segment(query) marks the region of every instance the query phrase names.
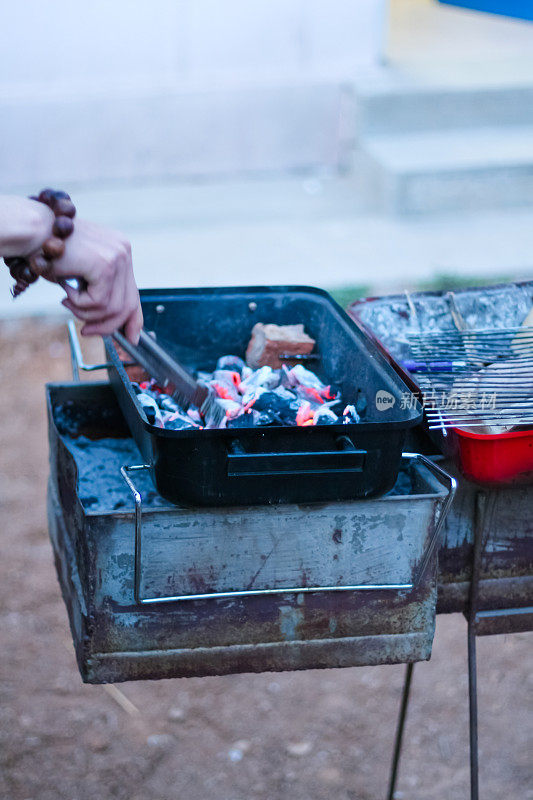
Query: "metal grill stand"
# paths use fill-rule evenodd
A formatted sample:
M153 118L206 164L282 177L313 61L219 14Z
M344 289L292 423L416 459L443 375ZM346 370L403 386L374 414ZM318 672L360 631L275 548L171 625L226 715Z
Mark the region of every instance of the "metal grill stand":
M498 492L481 490L476 493L474 536L468 610L465 614L467 622L469 705L470 779L470 800L479 800L478 716L476 639L477 635L484 635L531 630L533 623L533 607L496 609L479 611L478 604L483 555L491 532L495 509L497 504ZM393 800L395 796L406 719L409 703L414 663L409 663L406 667L393 753L387 798Z
M441 549L441 576L438 612L464 611L468 624L468 651L471 800L479 799L476 636L530 630L533 626L533 606L522 607L523 600L531 602L531 576L529 558L520 551L520 537L529 538L530 530L527 513L531 492L505 490L496 491L478 490L471 484L461 482L463 494L451 515L448 531L456 532ZM407 664L395 740L388 792L388 800L393 800L396 789L413 673L413 656L405 653L403 659ZM67 536L64 542L55 542L56 556L63 558L60 580L71 618L75 641L79 624L83 627L84 601L76 606L75 593L69 583ZM138 673L125 675L123 664L99 667L102 674L98 677L98 665L92 664L93 676L84 673L84 680L120 680L143 677L161 677L158 661L156 670L150 675L150 665L140 668ZM141 511L140 496L127 473L123 476L135 498L135 532L136 536L135 561L135 601L142 606L147 601L140 593L140 571ZM107 364L89 365L84 363L74 327L70 323L69 333L72 355L74 379L79 382L79 370L90 371L105 368ZM468 563L460 542L472 542L468 595L460 589ZM503 551L513 559L513 568L504 565L504 571L509 577L500 578L497 555ZM281 659L278 665L270 664L269 669L306 668L300 654L297 664ZM59 527L66 508L56 510L61 518L52 519L51 536L57 523ZM187 666L181 674L199 674L197 663ZM86 527L87 520L73 520L81 529ZM328 656L320 666L334 666ZM71 463L67 460L61 469L71 470ZM486 552L489 538L494 551ZM82 670L83 653L78 653ZM495 546L497 533L502 541ZM58 447L55 432L52 441ZM225 650L213 647L212 652ZM517 509L526 513L517 515ZM377 606L373 613L379 615Z

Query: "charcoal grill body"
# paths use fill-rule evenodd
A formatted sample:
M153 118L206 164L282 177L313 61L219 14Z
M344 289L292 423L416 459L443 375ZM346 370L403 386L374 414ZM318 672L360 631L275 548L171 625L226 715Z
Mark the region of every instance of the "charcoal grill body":
M98 441L85 440L87 458L98 447L96 479L80 488L83 450L73 454L68 437L58 431L53 405L70 403L75 432L95 436L124 436L123 442L134 446L109 384L62 384L48 387L50 470L48 505L49 526L60 584L68 611L81 675L86 682L110 682L135 679L408 662L429 658L436 612L468 612L478 487L461 478L453 507L444 522L438 572L433 558L416 590L300 593L141 605L134 598L134 521L132 496L118 474L124 459ZM222 571L221 549L213 551L210 569L209 549L201 546L201 532L216 537L222 530L247 532L241 516L263 513L270 530L280 528L287 512L293 520L286 535L295 539L295 525L324 534L324 545L308 562L331 582L349 577L334 569L349 538L355 560L369 550L364 537L370 530L385 568L377 572L376 560L366 561L366 580L406 579L390 557L416 525L426 536L432 533L432 509L443 504L443 492L427 474L420 481L430 490L423 499L392 497L347 503L247 509L176 509L156 495L146 475L136 479L145 499L143 520L146 542L142 594L172 594L179 591L206 592L214 586L228 588L228 572ZM522 611L533 604L532 523L533 488L512 487L491 492L495 499L493 519L481 561L477 608L480 613L479 633L491 633L528 628L527 614L493 614L497 609ZM305 565L296 562L290 577L302 586L312 575L303 574ZM276 560L271 545L257 554L257 569L275 568L273 562L264 566L262 556ZM204 560L191 558L195 548L179 543L191 535L204 555ZM97 506L103 486L111 499ZM351 578L365 580L364 574L352 572ZM204 520L217 516L209 528ZM245 540L236 549L248 549Z
M365 398L367 408L360 424L298 427L273 426L248 429L170 431L149 424L111 340L106 340L106 350L112 366L109 375L120 405L145 462L150 465L158 492L173 503L216 506L325 501L373 496L390 491L396 480L407 429L421 422L421 406L404 406L400 400L407 387L375 346L326 292L315 288L290 286L193 289L143 290L141 296L146 329L155 332L158 341L191 370L213 371L219 356L228 353L244 356L253 325L258 321L282 324L303 323L307 332L316 340L319 360L309 365L325 382L338 384L346 404ZM376 394L383 391L389 399L389 405L376 403Z
M67 606L81 675L86 682L109 682L137 679L410 662L429 658L434 633L436 596L436 551L431 554L413 589L305 592L312 585L406 584L422 561L433 538L436 518L443 508L447 493L424 468L413 468L410 494L376 499L302 505L209 509L176 508L159 497L143 509L143 594L162 597L178 593L199 594L232 589L300 587L303 591L142 605L135 601L134 580L135 552L133 502L126 485L107 507L93 503L102 487L118 479L120 462L112 452L97 461L101 466L98 479L80 493L79 474L97 443L85 440L85 449L74 453L67 437L59 432L53 410L56 403L77 398L79 407L91 407L101 436L107 423L116 434L118 413L112 391L107 383L49 387L50 476L48 498L49 527L62 591Z

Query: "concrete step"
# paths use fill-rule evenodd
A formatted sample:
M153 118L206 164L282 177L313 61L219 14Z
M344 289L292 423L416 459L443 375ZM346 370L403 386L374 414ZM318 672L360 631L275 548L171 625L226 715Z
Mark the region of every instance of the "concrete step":
M382 70L357 83L355 92L357 107L357 130L359 136L380 135L396 133L467 128L478 126L521 125L533 125L533 63L529 69L524 69L517 82L511 80L510 76L504 75L500 81L494 72L488 73L486 84L479 75L472 76L472 82L458 80L457 76L425 78L421 75L409 76L393 70Z
M533 125L501 128L485 128L375 136L364 139L360 144L359 160L365 162L378 209L390 213L422 213L501 208L533 204Z
M347 118L352 119L353 95L338 81L281 80L260 84L239 84L163 86L102 86L81 92L37 91L30 87L27 92L0 92L0 117L1 121L0 172L3 191L17 189L24 185L101 186L103 182L229 177L239 175L310 171L314 169L336 169L348 158L353 142L353 131ZM36 136L34 119L39 120Z

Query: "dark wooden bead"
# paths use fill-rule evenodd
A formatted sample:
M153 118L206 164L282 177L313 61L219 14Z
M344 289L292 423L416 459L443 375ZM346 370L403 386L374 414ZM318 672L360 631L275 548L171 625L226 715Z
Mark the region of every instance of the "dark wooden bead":
M56 200L63 199L67 200L71 200L70 196L67 192L63 191L54 191L54 197Z
M26 260L22 258L17 258L10 259L9 269L11 277L16 281L27 264Z
M17 281L14 287L12 287L11 291L13 298L16 298L28 288L28 284L21 280L17 280Z
M10 264L8 264L12 277L16 279L18 272L27 264L27 260L22 257L13 257L8 259Z
M52 208L55 193L53 189L49 188L45 188L40 192L37 199Z
M58 216L55 220L52 228L53 234L61 239L66 239L72 232L74 228L74 224L72 218L65 216Z
M11 266L10 271L11 277L18 283L22 283L29 285L37 280L38 276L31 269L29 264L25 259L17 258Z
M24 266L19 275L18 279L28 284L29 285L33 283L38 280L38 275L35 274L28 263L26 262L25 266Z
M50 237L43 243L42 248L45 257L51 260L61 258L64 253L65 246L63 241L59 238L55 236Z
M70 218L74 217L76 213L75 205L69 200L65 198L59 198L54 200L52 208L56 216L66 216Z
M50 261L45 258L41 253L37 253L30 257L29 262L30 267L34 273L38 276L44 275L49 271L51 266Z

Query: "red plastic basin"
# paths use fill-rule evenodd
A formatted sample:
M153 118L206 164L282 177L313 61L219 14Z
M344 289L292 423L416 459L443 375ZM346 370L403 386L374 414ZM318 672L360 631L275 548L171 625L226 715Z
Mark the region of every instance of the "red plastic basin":
M455 428L457 439L459 466L464 475L471 480L482 483L491 484L525 483L530 482L533 477L533 430L522 431L499 434L482 434L474 433Z

